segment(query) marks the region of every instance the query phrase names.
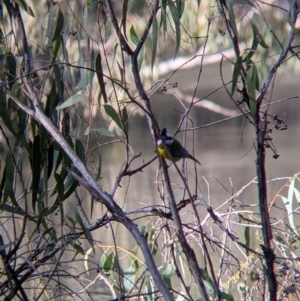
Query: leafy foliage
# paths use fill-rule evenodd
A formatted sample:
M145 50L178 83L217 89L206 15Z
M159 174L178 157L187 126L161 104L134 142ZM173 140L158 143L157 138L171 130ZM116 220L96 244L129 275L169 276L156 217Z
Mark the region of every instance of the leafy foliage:
M4 11L0 41L1 88L0 93L0 178L0 205L1 215L0 254L2 261L0 291L6 300L19 299L26 300L63 299L67 295L82 298L82 294L89 293L88 298L96 300L88 289L100 279L105 283L107 298L134 298L174 300L248 300L252 299L275 300L296 294L295 282L298 277L297 254L299 232L296 220L300 198L298 173L287 181L271 203L267 197L266 163L266 147L271 150L275 159L279 156L273 143L269 120L274 120L276 130L284 130L288 127L280 117L273 115L263 106L275 75L280 66L298 63L298 45L294 42L298 12L297 3L292 0L289 8L258 1L242 1L238 4L231 0L203 1L158 0L152 1L67 1L62 3L15 0L4 0L0 5ZM204 197L199 195L197 169L194 179L195 192L191 190L190 172L184 164L182 171L175 165L187 198L176 201L166 162L159 156L160 168L156 178L159 204L144 205L143 187L138 187L139 197L132 212L120 207L117 196L123 184L132 189L129 178L139 176L157 157L138 165L137 160L142 154L134 154L130 139L136 125L131 117L138 113L148 121L148 133L155 143L160 137L160 128L149 98L159 90L172 92L182 105L183 111L178 130L184 131L195 124L190 110L201 101L193 97L185 97L177 84L169 84L173 75L190 63L200 70L195 86L196 92L204 65L203 58L215 52L222 52L231 49L232 78L226 82L223 72L224 55L220 56L220 75L224 88L235 107L252 127L256 136L255 147L259 212L244 209L233 194L218 210L208 206ZM102 187L102 161L102 151L105 145L118 142L125 146L117 152L124 160L117 175L108 175L113 179L112 189L107 193ZM276 199L280 199L286 215L279 218L272 211ZM125 247L116 238L127 235L133 240L130 247ZM167 64L161 60L166 51L173 62L171 69L163 69ZM230 223L237 224L242 230L238 236L231 230ZM217 267L212 261L212 252L219 254L220 261ZM81 288L76 290L73 282L64 283L65 278L75 279ZM143 217L142 226L138 227L135 219ZM162 81L154 81L168 73L172 74ZM204 207L206 216L202 221L199 216ZM85 277L94 277L89 285L85 281ZM187 223L183 218L184 214L190 216ZM113 243L103 242L108 236Z

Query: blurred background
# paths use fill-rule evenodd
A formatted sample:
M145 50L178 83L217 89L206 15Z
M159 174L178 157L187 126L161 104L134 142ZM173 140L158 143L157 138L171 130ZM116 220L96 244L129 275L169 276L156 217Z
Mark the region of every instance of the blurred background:
M221 79L227 84L231 81L235 59L230 40L215 1L201 1L201 7L194 1L177 2L185 5L180 22L182 26L181 45L176 54L176 38L172 21L165 31L158 35L155 62L151 62L153 41L151 36L146 42L140 57L141 73L145 87L150 99L153 112L161 128L166 127L171 134L175 132L185 111L183 105L188 106L194 93L199 102L192 107L189 114L193 124L189 123L188 128L196 127L195 132L187 131L186 147L203 165L197 166L190 160L185 161L187 168L186 175L191 192L200 196L214 209L218 208L218 213L226 215L229 211L228 200L232 199L240 208L258 212L258 195L256 182L255 147L255 130L244 118L231 100ZM82 96L82 100L66 110L71 115L72 136L80 139L87 148L87 167L96 174L101 169L99 183L104 190L110 192L126 161L126 148L122 134L103 110L103 101L95 72L95 56L99 53L108 60L103 60L104 73L120 80L139 102L128 60L120 46L102 1L59 1L65 22L61 34L66 49L58 51L57 62L67 65L62 72L64 79L64 101L75 94ZM300 58L295 56L278 69L267 97L270 104L264 107L271 115L275 115L287 125L286 130L275 129L276 121L270 118L269 128L274 128L271 136L279 157L274 159L272 150L267 152L268 201L273 204L272 215L279 218L287 215L281 198L275 198L300 169L299 155L300 145L299 97L300 93L299 69L295 62ZM286 17L290 1L254 1L257 7L250 6L248 1L233 1L243 56L247 54L253 42L252 24L256 25L269 48L258 47L253 59L257 67L261 86L265 80L272 65L278 58L287 39L290 28ZM33 59L32 64L38 75L32 82L34 87L40 85L44 88L40 92L41 103L46 102L51 80L55 78L50 67L51 57L48 50L52 45L48 35L50 2L42 6L40 1L30 1L36 17L31 17L22 11ZM159 163L158 159L142 171L129 177L124 177L116 191L115 199L124 210L137 210L145 206L164 205L159 192L162 191ZM136 245L130 233L117 223L92 232L97 252L89 257L90 274L86 273L83 254L74 254L74 250L62 252L61 262L77 275L84 275L81 280L90 285L96 277L101 254L115 244L130 251ZM142 153L131 165L133 170L157 156L145 115L133 105L129 105L129 144L132 154ZM129 45L133 48L135 44L131 34L134 30L137 37L142 35L151 7L151 1L128 1L128 13L126 17ZM99 203L93 205L88 192L78 188L77 193L64 202L66 217L72 216L69 203L78 204L81 200L83 221L88 225L103 217L107 210ZM188 197L174 165L170 164L169 171L177 203ZM70 231L69 224L57 213L46 217L50 227L57 231L58 237ZM112 92L112 81L106 80L110 106L117 108L129 100L121 88L116 93ZM2 43L0 47L5 53L4 45L13 48L15 41L11 31L8 14L4 9L3 28L6 44ZM130 215L140 227L156 225L158 218L150 218L145 214ZM88 288L90 292L109 294L108 287L100 280ZM77 292L84 288L75 277L59 279ZM238 215L229 229L243 240L245 227L239 225ZM24 154L24 177L30 190L31 176L26 151ZM16 227L13 220L4 216L9 236L14 237ZM180 212L184 222L194 222L191 207ZM108 128L114 137L102 137L95 131L99 127ZM212 232L217 228L209 223L203 228L215 238L223 232ZM260 241L256 239L257 232L250 230L251 247L255 249ZM123 1L115 1L116 14L121 19ZM29 222L27 228L29 235L38 233L36 224ZM194 246L201 266L203 262L200 244ZM202 221L208 213L203 206L197 206ZM91 250L87 239L81 239L82 247L86 252ZM220 255L218 251L213 251L211 256L218 266ZM54 190L56 181L52 178L49 183L49 190ZM61 115L55 109L55 115L59 128ZM160 240L159 247L163 255L167 252ZM22 246L27 251L33 247L28 243ZM183 132L175 136L183 143ZM94 80L84 82L92 73ZM294 46L298 43L300 35L296 35ZM221 54L226 58L220 66ZM171 21L173 16L168 10L168 16ZM205 56L203 66L201 60L204 52ZM122 74L121 67L128 73ZM47 205L53 201L50 196ZM158 14L158 24L162 15ZM99 144L97 151L91 152ZM182 160L177 164L181 168Z

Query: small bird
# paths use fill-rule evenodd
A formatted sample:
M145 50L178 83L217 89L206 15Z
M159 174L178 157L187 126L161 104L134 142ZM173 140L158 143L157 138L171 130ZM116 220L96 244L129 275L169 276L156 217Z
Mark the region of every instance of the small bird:
M157 150L160 155L166 159L173 161L172 160L169 155L170 153L172 157L175 162L181 160L179 159L188 158L193 160L200 165L202 164L195 158L190 154L188 152L181 144L181 143L172 136L167 132L166 128L163 128L163 129L160 134L162 141L160 138L157 142ZM166 149L167 146L168 152Z

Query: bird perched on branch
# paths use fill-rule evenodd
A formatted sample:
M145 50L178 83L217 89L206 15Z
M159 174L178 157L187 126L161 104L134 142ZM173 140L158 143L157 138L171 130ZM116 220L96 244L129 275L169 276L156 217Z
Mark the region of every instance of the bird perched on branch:
M172 162L171 156L175 162L181 160L179 159L188 158L193 160L200 165L202 164L195 158L190 154L188 152L181 144L178 140L168 133L166 128L163 128L163 129L160 134L161 138L157 142L157 150L160 155L166 159L171 160Z

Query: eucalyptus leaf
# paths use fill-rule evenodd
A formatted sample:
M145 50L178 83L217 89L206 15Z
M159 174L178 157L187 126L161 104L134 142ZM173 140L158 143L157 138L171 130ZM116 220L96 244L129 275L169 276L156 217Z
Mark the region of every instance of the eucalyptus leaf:
M14 0L15 2L16 3L29 15L32 17L34 17L34 14L32 8L28 5L26 0Z
M178 13L178 11L173 1L174 0L168 0L168 4L172 17L175 26L175 30L176 44L175 53L174 57L176 57L180 46L181 38L180 20L180 16Z
M135 285L136 277L136 272L134 268L132 267L130 267L124 271L123 284L124 287L126 292L130 291L134 286Z
M56 4L52 6L51 5L50 11L48 17L47 31L46 33L48 41L48 50L51 54L53 49L53 44L52 44L60 35L62 31L64 22L64 18L62 13L61 10L60 5Z
M36 203L38 199L39 185L40 181L41 169L41 142L40 135L36 135L33 142L32 153L32 158L31 156L32 164L32 182L31 186L32 192L32 207L35 212L36 207Z
M77 103L81 101L83 98L83 96L82 95L74 94L63 103L59 106L55 108L58 110L64 109L71 106L72 106Z
M113 252L112 252L107 255L106 253L103 253L101 257L100 258L100 267L107 273L108 271L109 273L112 268L114 260L114 256L115 257Z
M98 128L94 130L96 131L96 132L103 136L110 137L114 137L114 134L110 131L105 128Z
M115 109L110 105L104 105L104 108L107 114L108 114L121 130L123 130L123 126L119 116Z
M94 248L94 244L92 236L90 232L85 226L81 217L78 212L78 211L74 205L75 204L69 203L69 206L73 215L74 215L75 219L78 223L80 226L82 230L84 235L88 241L92 248Z
M158 37L158 24L156 19L155 17L153 21L152 32L152 37L151 42L152 40L151 47L151 70L153 70L154 63L155 63L157 47Z
M123 0L122 13L122 22L123 32L126 39L127 37L126 28L127 16L128 10L128 6L129 0Z
M231 0L225 0L226 2L226 4L228 12L229 17L230 25L235 35L236 39L238 39L238 32L237 30L235 17L233 9L233 1Z
M106 87L105 86L103 73L102 62L101 56L100 52L99 52L96 58L95 64L95 68L97 72L97 77L100 87L101 93L103 97L105 105L107 102L108 104L108 99L106 91Z
M36 222L36 221L35 217L26 212L20 207L15 207L8 204L0 204L0 211L7 212L23 216L34 222Z
M242 69L242 57L239 57L236 62L234 66L232 81L232 86L231 95L233 95L235 91L240 74L240 73Z
M138 45L140 40L137 35L133 25L131 25L129 33L130 33L130 38L132 42L136 45Z
M252 63L248 71L247 76L247 87L249 98L250 106L250 110L251 114L255 119L256 117L257 111L256 92L256 88L258 77L257 71L255 66L254 63Z
M246 226L244 232L245 241L245 245L249 248L250 244L250 227ZM246 249L246 255L249 256L249 251L250 250Z

